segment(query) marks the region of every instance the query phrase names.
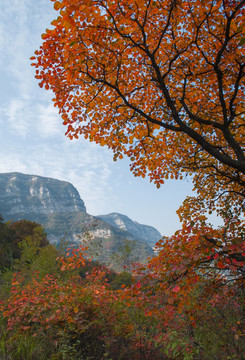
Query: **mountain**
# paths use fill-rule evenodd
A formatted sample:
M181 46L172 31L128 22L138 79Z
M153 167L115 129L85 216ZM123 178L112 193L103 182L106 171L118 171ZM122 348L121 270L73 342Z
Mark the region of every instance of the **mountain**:
M128 216L117 213L110 213L112 214L105 215L101 215L97 216L97 218L103 220L103 221L108 223L113 226L125 231L126 231L132 235L135 239L140 239L144 241L154 247L156 242L161 239L162 236L158 230L151 226L139 224L138 222L131 220Z
M5 221L16 221L21 219L25 219L38 222L44 227L49 239L53 243L57 243L65 238L67 242L71 243L77 246L82 242L87 242L92 250L97 253L96 258L101 261L111 265L112 260L112 255L117 252L123 252L123 247L130 242L131 249L128 255L132 262L143 262L154 254L153 249L155 242L161 238L161 234L157 230L150 226L138 224L124 215L114 213L107 215L101 215L97 217L88 214L84 203L75 187L71 184L67 182L49 178L33 175L27 175L15 172L0 174L0 213Z
M64 181L60 181L55 179L32 175L26 175L19 173L7 173L3 174L0 174L0 211L6 220L19 214L50 214L56 212L64 213L65 212L82 211L87 212L84 203L75 187L69 183Z

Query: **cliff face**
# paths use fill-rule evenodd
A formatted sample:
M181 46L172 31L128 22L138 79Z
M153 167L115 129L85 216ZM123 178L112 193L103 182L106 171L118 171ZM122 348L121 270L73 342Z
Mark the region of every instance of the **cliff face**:
M132 220L126 216L121 214L115 213L110 213L112 214L98 216L98 218L108 223L113 226L132 234L135 239L140 239L146 242L152 246L154 246L157 241L161 239L161 235L159 231L157 231L154 227L140 224Z
M55 212L64 213L78 211L87 212L84 203L75 187L69 183L64 181L60 181L55 179L32 175L26 175L19 173L7 173L5 174L0 174L0 212L5 220L18 216L18 214L50 214Z

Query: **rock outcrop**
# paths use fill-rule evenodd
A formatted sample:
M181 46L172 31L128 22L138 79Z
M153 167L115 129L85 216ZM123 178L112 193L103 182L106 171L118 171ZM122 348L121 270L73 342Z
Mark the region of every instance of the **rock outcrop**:
M29 214L49 214L57 212L62 213L78 211L87 212L84 203L75 187L71 184L67 182L49 178L33 175L27 175L19 173L6 173L4 174L0 174L0 212L4 218L6 220L18 217L18 215Z

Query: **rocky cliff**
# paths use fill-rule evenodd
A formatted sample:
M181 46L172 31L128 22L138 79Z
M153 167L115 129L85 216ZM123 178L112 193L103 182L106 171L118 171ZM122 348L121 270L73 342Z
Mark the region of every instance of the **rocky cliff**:
M78 192L72 184L64 181L60 181L55 179L32 175L26 175L19 173L7 173L3 174L0 174L0 212L3 216L5 220L14 219L19 215L26 214L49 214L57 212L63 213L78 211L86 212L85 205Z

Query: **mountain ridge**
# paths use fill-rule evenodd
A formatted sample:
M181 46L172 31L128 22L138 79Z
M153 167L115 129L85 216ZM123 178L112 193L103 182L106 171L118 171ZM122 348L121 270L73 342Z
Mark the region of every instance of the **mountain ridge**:
M89 235L91 241L101 244L102 251L100 260L109 263L109 259L112 253L115 252L122 247L126 239L132 243L132 251L134 254L134 260L140 261L154 255L153 249L155 244L162 236L155 228L147 225L142 225L132 220L128 216L117 213L113 213L106 215L94 216L87 213L85 205L76 188L68 182L46 177L35 175L28 175L17 172L0 174L0 213L5 221L17 221L23 219L34 221L39 223L44 227L49 239L52 243L57 243L64 237L71 243L77 246Z

